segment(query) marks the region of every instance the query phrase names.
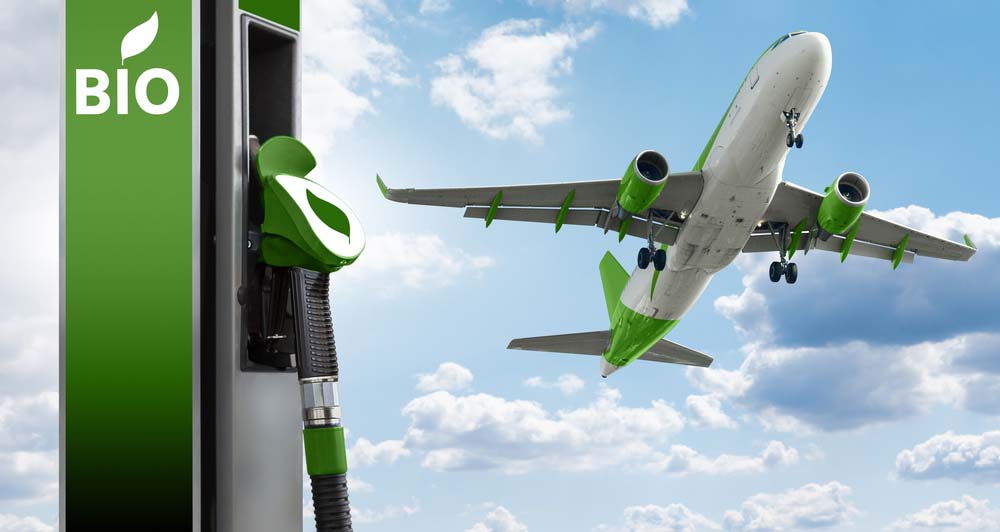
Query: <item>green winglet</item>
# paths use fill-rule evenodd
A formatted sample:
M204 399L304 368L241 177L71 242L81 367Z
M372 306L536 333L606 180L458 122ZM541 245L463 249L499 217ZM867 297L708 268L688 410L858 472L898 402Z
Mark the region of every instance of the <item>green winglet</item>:
M624 219L620 224L618 232L618 242L621 242L624 238L632 221L632 217Z
M968 234L963 234L965 245L975 250L979 249L974 245L974 244Z
M909 239L909 234L907 234L900 242L897 246L893 254L892 261L892 267L894 271L897 268L901 261L905 253L905 249Z
M788 257L789 261L793 257L799 246L801 238L801 233L807 223L807 219L803 218L793 229L790 243L788 251Z
M860 220L857 221L846 237L841 249L841 262L843 263L846 259L849 253L854 240L860 226Z
M555 232L558 233L563 225L570 206L573 200L575 193L575 189L571 189L561 206L556 221L555 228Z
M380 191L384 198L388 199L388 195L389 189L384 183L380 176L376 173L376 178L377 184L380 190Z
M485 227L489 228L496 214L498 208L502 200L502 190L499 190L492 201L491 205L485 219Z

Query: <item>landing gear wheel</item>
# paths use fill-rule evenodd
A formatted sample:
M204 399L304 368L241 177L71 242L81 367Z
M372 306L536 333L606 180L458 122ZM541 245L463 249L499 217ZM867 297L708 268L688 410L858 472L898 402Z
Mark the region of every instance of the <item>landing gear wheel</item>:
M797 134L799 135L795 136L794 143L796 148L801 149L803 145L803 137L801 134Z
M653 264L656 271L662 271L665 269L667 258L665 249L658 249L653 255Z
M794 284L797 279L797 265L794 263L788 263L785 269L785 279L788 284Z
M769 277L772 282L777 283L781 279L784 269L781 262L776 261L772 262L769 268Z
M648 248L641 248L638 253L638 267L641 269L645 269L649 266L651 259L652 254Z
M786 137L786 145L789 149L790 148L795 144L796 138L790 130Z

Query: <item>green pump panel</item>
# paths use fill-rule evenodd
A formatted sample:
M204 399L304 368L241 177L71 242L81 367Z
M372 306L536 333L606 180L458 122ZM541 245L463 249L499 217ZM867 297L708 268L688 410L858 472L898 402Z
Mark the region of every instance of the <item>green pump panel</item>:
M259 177L251 159L255 138L277 155L300 134L301 12L299 0L65 0L62 95L61 233L60 414L60 525L68 530L135 530L255 532L302 529L303 423L295 369L281 364L295 348L286 344L264 359L251 340L261 309L251 297L265 259L308 267L325 275L351 263L363 249L364 230L342 202L307 173L285 172ZM310 440L337 442L325 436L337 432L327 428ZM325 454L318 463L340 463Z

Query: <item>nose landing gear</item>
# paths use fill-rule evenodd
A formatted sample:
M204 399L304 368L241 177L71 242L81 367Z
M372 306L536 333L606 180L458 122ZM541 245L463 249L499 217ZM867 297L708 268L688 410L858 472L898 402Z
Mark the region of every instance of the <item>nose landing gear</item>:
M769 268L769 278L772 282L777 283L784 276L787 283L792 285L796 282L798 273L797 264L787 261L787 249L785 244L788 234L788 228L787 224L781 224L780 230L776 230L771 222L767 222L768 229L779 251L779 261L772 262Z
M782 111L781 116L785 123L785 124L789 131L786 137L786 145L789 149L794 146L799 149L802 148L804 140L802 134L796 134L795 130L800 114L794 107L788 111Z

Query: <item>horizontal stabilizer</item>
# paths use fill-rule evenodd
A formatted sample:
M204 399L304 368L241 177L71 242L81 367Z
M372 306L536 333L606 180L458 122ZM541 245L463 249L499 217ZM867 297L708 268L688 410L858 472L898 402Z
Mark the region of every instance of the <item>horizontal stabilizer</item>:
M610 344L611 330L514 339L508 344L508 349L550 352L601 356ZM709 367L713 361L712 357L665 339L661 339L650 349L638 358L643 360L703 367Z

